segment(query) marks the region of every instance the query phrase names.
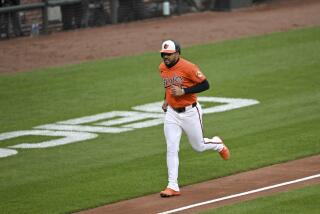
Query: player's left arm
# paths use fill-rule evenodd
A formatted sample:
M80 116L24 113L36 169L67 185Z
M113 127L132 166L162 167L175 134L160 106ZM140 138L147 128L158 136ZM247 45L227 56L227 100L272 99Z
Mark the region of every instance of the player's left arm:
M206 78L205 80L204 80L200 83L193 86L186 88L181 89L183 90L184 94L197 93L198 93L208 90L210 87L209 83Z
M208 82L206 77L205 76L196 65L192 64L190 68L190 72L188 74L189 79L194 82L194 85L189 87L182 87L172 86L171 89L171 93L175 96L181 96L185 94L199 93L208 90L210 87L209 82Z
M189 78L194 82L194 85L183 89L184 94L200 93L201 92L208 90L210 87L209 83L206 77L195 64L193 64L189 74Z
M209 83L206 78L205 80L204 80L200 83L190 87L186 88L182 88L178 86L172 85L171 88L171 93L175 96L181 96L185 94L198 93L202 92L209 89L210 87Z

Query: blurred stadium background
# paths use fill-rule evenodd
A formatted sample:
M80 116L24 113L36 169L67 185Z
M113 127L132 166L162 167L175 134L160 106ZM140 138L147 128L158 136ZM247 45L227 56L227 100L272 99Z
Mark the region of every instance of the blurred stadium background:
M153 18L174 15L178 15L193 12L199 12L211 10L222 11L229 11L233 9L244 7L248 7L256 3L262 2L268 0L0 0L0 39L6 39L16 37L51 33L58 31L100 26Z

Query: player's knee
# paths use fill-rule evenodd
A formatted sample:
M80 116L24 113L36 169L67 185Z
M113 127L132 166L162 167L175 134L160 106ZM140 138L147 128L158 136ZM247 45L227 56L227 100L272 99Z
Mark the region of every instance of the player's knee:
M193 149L198 152L202 152L205 151L205 147L201 145L192 145Z
M179 152L179 148L167 148L167 156L176 156Z

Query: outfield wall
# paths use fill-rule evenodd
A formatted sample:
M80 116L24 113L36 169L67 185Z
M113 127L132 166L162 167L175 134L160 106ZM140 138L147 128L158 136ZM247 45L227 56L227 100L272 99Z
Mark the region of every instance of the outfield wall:
M252 5L253 0L190 0L186 1L178 0L90 0L1 0L0 9L0 39L32 35L44 34L56 31L67 30L73 30L79 28L93 27L145 19L175 15L179 15L185 13L206 11L207 10L229 11L241 7L247 7Z

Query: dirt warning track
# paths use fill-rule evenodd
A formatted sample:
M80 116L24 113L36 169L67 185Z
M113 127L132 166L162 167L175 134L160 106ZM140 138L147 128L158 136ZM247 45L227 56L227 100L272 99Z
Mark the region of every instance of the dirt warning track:
M118 214L129 213L133 214L144 213L191 213L219 207L237 202L249 200L259 197L302 187L307 185L320 184L320 155L314 156L266 167L251 171L241 173L181 188L182 195L178 197L166 198L161 198L158 193L143 197L116 203L104 206L81 212L78 214L98 214L109 213Z

